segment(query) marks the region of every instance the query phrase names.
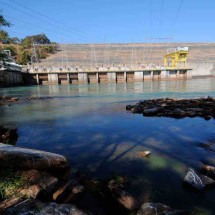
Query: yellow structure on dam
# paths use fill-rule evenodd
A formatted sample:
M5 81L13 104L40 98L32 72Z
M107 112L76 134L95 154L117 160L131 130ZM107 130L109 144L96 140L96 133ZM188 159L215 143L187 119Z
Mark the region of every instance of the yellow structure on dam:
M168 67L177 68L182 61L184 67L186 67L186 63L188 54L189 54L189 50L188 47L184 47L182 48L178 47L175 51L164 56L164 67Z

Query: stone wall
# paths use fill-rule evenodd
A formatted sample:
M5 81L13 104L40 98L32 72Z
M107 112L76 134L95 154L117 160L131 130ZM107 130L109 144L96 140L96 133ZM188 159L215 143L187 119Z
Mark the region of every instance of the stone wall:
M21 72L15 71L10 71L6 70L4 71L0 71L0 87L3 87L14 86L23 84L23 81Z

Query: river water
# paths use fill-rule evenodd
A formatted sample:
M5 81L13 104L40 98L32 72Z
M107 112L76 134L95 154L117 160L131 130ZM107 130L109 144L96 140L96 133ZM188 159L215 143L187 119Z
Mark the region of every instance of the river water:
M119 175L126 176L129 181L129 191L142 202L152 201L161 202L176 208L194 209L197 214L215 214L215 206L214 201L215 189L199 192L194 192L184 187L182 181L189 167L197 168L201 162L215 165L215 123L214 119L207 121L200 118L191 118L179 119L147 117L137 114L126 113L125 107L129 104L134 104L140 100L165 97L190 98L209 96L215 97L215 78L206 79L163 81L111 84L90 84L62 86L39 86L8 88L0 89L0 94L23 97L32 96L51 97L46 99L24 102L4 108L1 114L1 125L11 127L17 127L19 136L17 146L27 147L49 151L65 155L69 161L71 168L80 170L93 177L101 179ZM136 154L142 150L150 150L152 154L147 158L141 158Z

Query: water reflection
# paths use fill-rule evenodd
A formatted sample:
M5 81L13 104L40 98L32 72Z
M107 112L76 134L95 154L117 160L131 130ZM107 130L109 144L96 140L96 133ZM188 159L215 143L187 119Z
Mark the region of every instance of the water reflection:
M199 118L190 119L188 118L179 120L166 118L146 118L140 115L134 115L125 111L125 105L145 99L165 97L181 97L186 98L204 96L215 96L215 79L200 79L198 80L156 81L151 82L95 84L81 84L65 86L56 85L46 86L23 87L0 90L2 94L26 97L27 96L48 96L52 99L37 100L10 106L4 109L1 116L2 125L18 127L19 139L17 145L50 151L63 154L67 157L72 167L79 169L95 177L102 178L109 177L114 174L125 175L130 179L130 190L142 201L157 201L177 207L206 207L210 211L215 212L213 200L215 192L213 191L201 194L192 193L184 189L181 182L186 172L188 166L197 167L200 162L215 164L213 144L208 147L208 142L215 140L215 127L214 120L207 121ZM137 152L143 150L149 150L153 153L147 160L137 156Z

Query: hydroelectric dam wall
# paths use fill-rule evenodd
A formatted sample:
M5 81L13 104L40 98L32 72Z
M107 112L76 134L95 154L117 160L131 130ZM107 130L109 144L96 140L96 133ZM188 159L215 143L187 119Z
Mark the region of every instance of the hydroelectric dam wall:
M59 84L92 83L116 83L123 82L146 81L165 80L184 79L188 79L192 78L191 69L187 68L169 69L152 69L148 70L134 69L123 70L123 68L119 69L120 68L114 68L107 70L103 68L103 71L101 68L96 70L78 70L72 71L68 68L66 69L57 70L35 69L31 69L27 75L30 76L30 80L37 84L47 85L48 84Z

